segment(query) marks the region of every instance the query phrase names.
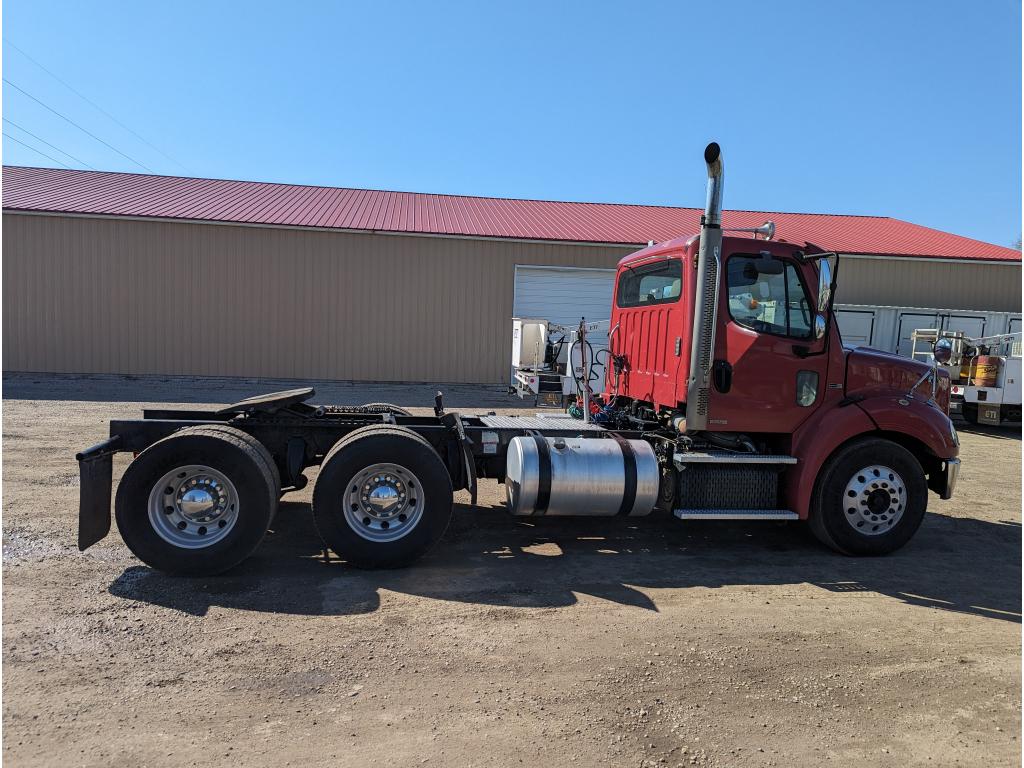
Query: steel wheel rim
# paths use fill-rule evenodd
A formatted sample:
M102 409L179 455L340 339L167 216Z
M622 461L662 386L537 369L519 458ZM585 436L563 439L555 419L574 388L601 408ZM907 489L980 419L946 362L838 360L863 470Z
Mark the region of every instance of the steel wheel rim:
M901 476L894 470L883 465L869 465L854 473L843 492L843 514L849 525L862 535L877 536L892 530L902 517L908 504L906 486Z
M344 513L346 522L355 533L366 540L376 543L392 542L402 538L415 528L423 514L423 496L422 487L416 475L403 466L391 463L377 463L364 468L349 481L344 496Z
M239 515L239 497L234 485L223 473L204 465L185 465L170 470L154 485L149 496L148 513L152 527L160 538L176 547L187 549L199 549L208 547L224 539L234 527Z

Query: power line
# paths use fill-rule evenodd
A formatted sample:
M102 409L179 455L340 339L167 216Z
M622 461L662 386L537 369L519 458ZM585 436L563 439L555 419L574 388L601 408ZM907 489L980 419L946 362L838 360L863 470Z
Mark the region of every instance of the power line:
M1 119L18 129L46 145L54 149L70 158L76 162L92 170L96 170L94 167L49 142L5 117Z
M70 169L67 165L47 154L18 139L4 131L1 135L25 147L39 155L52 161L65 169Z
M119 120L98 104L83 94L20 48L12 43L8 38L3 37L3 42L15 50L50 76L92 106L119 126L133 135L145 144L179 167L187 171L188 169L176 160L144 138L134 130Z
M11 86L48 110L77 128L89 136L103 144L118 154L147 171L152 172L152 169L119 150L115 147L92 133L64 115L43 102L39 99L15 84L5 77L2 77L3 82Z

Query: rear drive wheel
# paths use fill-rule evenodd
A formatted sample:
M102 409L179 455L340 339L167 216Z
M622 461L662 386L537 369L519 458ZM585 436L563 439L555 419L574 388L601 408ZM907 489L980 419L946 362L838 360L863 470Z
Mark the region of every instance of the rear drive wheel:
M139 559L157 570L186 575L212 575L237 565L256 549L266 532L277 505L277 485L264 457L251 443L251 438L229 427L187 427L150 446L130 463L119 483L115 503L115 519L124 542Z
M452 486L448 470L434 448L424 439L409 429L392 425L374 425L358 429L338 441L324 459L314 490L312 506L315 521L323 541L340 557L360 568L395 568L407 565L422 555L440 539L448 525L452 512Z
M260 441L248 434L238 429L224 425L215 424L203 427L203 429L218 431L233 436L249 445L269 472L273 480L275 491L279 499L281 493L281 483L280 472L270 452Z
M906 544L920 526L926 510L928 489L925 474L918 460L904 447L885 439L868 438L855 441L840 449L824 466L816 484L809 521L811 530L821 542L837 551L850 555L879 555L891 553Z

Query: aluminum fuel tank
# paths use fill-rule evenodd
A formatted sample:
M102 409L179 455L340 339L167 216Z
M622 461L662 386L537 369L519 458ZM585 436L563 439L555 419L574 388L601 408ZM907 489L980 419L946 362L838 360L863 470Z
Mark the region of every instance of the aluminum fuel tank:
M537 435L513 437L508 447L505 485L509 510L514 515L584 516L648 515L657 502L659 489L659 466L651 445L644 440L626 440L618 437L584 438L549 438Z

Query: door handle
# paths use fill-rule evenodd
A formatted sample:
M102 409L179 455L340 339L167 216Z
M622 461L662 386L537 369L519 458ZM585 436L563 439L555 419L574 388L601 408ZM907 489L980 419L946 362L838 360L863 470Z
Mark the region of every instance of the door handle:
M712 370L712 381L713 385L718 392L724 394L730 392L733 371L732 367L726 360L717 360L713 363Z

